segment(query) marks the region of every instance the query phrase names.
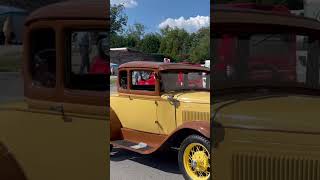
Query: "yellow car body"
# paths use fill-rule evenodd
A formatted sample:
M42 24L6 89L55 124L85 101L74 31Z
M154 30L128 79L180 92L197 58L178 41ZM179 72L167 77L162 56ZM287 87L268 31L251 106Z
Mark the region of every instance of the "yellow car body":
M134 61L120 65L119 69L117 85L118 85L117 92L110 96L110 108L111 144L116 147L122 148L143 154L150 154L160 150L169 149L173 147L179 149L179 165L184 176L188 179L208 179L210 176L209 171L210 167L209 163L210 117L210 106L209 69L195 66L176 63L161 63L145 61ZM201 85L201 89L179 89L167 91L161 88L172 86L175 88L183 86L177 82L179 72L184 74L185 81L181 82L185 86L191 87L189 75L194 74L198 74L198 79ZM155 83L151 85L147 83L139 84L139 77L142 79L145 75L134 76L138 72L142 74L147 72L155 74ZM204 73L208 79L202 79ZM165 80L167 78L173 78L173 81ZM141 80L148 83L148 80ZM186 85L189 81L190 85Z
M108 12L105 8L109 8L104 1L84 2L65 2L54 4L38 9L29 16L25 23L22 66L24 85L24 98L18 101L5 103L0 105L0 180L66 180L75 179L79 180L98 179L106 179L109 175L108 141L109 137L109 115L107 109L109 91L84 90L66 87L65 76L71 73L66 66L66 62L70 62L71 58L66 55L72 44L65 41L71 37L67 31L71 28L75 30L92 29L107 32L106 23L109 23ZM50 68L55 67L54 82L55 86L36 85L34 77L39 71L32 69L36 60L48 60L35 57L34 51L45 46L43 43L51 43L54 51L48 49L49 54L53 52L55 58L49 59L55 62ZM39 78L46 77L46 73L41 73ZM51 36L44 36L45 32ZM43 42L40 46L36 42ZM108 89L108 84L103 85ZM48 70L47 74L52 73Z
M243 66L235 70L238 74L245 73L244 77L226 78L221 78L213 74L213 84L214 92L212 98L216 99L212 103L212 125L211 164L214 168L211 172L213 179L236 180L251 180L274 179L288 180L299 179L308 179L313 180L320 179L320 145L318 140L320 136L319 111L320 100L319 95L319 43L320 23L315 20L303 17L256 11L225 8L211 8L215 15L211 25L213 29L212 33L216 35L210 42L216 42L225 34L238 39L242 49L235 49L240 55L236 54L235 64L241 62ZM293 79L285 78L290 76L284 72L274 79L275 72L280 72L283 61L281 52L273 56L274 60L279 58L279 62L262 61L263 58L270 58L267 53L255 61L257 64L263 62L261 67L267 67L273 63L277 65L275 70L269 71L262 68L262 70L252 68L250 72L246 67L253 56L250 52L255 46L248 45L252 42L251 36L273 34L289 35L290 40L286 39L280 48L286 48L294 46L289 56L292 64L288 69L293 70ZM300 59L294 56L299 50L299 43L303 44L303 51L308 54L306 66L300 65ZM260 72L263 77L271 77L259 81L253 78L255 71ZM259 46L264 48L265 53L273 49L269 46L265 46L262 42ZM218 47L215 43L211 52L217 52ZM222 61L221 57L215 56L216 62ZM309 41L299 41L299 37ZM299 80L301 74L305 76Z
M117 93L110 95L110 101L111 107L121 120L121 123L123 127L145 132L165 135L169 135L185 122L200 121L210 121L210 92L187 92L185 93L175 93L174 98L180 102L180 103L175 112L175 108L173 106L168 100L168 94L163 94L158 97L142 95L129 95L134 100L131 100L125 95ZM135 116L136 122L131 118Z

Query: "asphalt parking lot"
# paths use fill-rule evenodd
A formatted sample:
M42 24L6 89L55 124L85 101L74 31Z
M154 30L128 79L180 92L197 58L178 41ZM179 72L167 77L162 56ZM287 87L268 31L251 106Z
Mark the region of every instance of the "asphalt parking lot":
M177 158L177 152L171 151L173 152L160 153L152 155L142 155L128 151L120 149L114 149L111 153L110 158L111 162L110 163L111 180L182 180L184 179L180 172L178 165Z

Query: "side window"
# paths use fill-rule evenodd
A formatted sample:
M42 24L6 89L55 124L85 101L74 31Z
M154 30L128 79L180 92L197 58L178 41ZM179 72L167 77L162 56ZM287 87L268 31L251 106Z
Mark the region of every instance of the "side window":
M30 48L31 48L30 67L32 79L32 83L37 86L40 86L48 88L54 88L56 85L56 50L55 31L52 29L39 29L31 32L30 41L31 41Z
M109 88L109 77L110 73L109 54L109 48L108 33L104 31L72 31L68 33L68 38L69 42L67 44L69 52L68 55L66 69L66 86L71 89L84 90L103 91L107 91Z
M132 81L131 79L132 84L131 89L134 90L152 91L155 91L155 84L156 80L155 76L155 72L153 71L135 70L136 71L131 71L131 75Z
M129 88L128 87L127 76L127 71L120 71L119 74L119 84L120 88L125 89Z

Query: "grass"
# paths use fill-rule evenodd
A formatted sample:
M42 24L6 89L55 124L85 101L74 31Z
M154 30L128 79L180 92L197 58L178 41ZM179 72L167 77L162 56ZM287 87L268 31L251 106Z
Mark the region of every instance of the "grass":
M2 47L4 46L0 47L0 72L17 72L21 70L22 64L22 48L18 46L19 47Z

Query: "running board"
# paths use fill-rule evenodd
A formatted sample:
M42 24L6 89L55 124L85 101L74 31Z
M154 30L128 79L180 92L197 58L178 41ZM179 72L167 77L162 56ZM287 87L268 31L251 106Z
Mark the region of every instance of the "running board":
M125 149L136 152L142 154L148 154L152 153L155 149L155 148L148 145L142 142L139 143L133 142L126 140L118 140L114 141L111 141L111 143L113 146Z

